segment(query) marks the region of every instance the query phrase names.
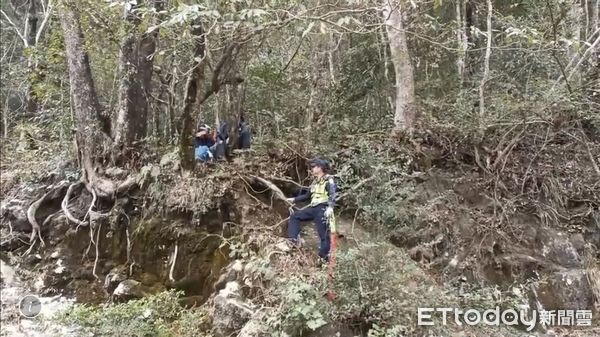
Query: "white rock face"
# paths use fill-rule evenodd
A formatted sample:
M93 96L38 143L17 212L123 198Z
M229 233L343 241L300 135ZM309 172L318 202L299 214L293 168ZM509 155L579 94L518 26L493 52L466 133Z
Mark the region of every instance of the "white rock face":
M71 327L60 325L55 321L54 316L58 313L66 309L74 303L74 299L69 299L61 296L47 297L38 297L41 305L39 314L33 318L24 317L19 310L19 304L22 298L26 295L35 295L35 290L28 290L18 276L14 268L0 260L0 271L2 282L2 287L0 291L1 303L0 319L1 329L0 336L5 337L46 337L63 336L67 337L86 336L76 327Z
M255 312L253 307L243 299L240 293L240 286L238 282L234 281L227 283L224 289L221 290L214 300L214 317L213 326L216 336L222 337L231 335L233 332L238 331L243 328Z

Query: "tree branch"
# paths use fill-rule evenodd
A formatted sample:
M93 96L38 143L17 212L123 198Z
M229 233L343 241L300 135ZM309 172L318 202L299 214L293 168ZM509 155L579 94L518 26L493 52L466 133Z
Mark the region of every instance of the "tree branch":
M53 6L52 1L53 0L48 0L48 5L46 8L44 5L44 17L42 22L36 34L35 40L35 44L37 45L45 27L52 13ZM42 5L43 5L43 1L42 0Z
M19 31L16 25L4 11L0 9L0 12L7 20L19 37L23 42L25 47L28 47L29 45L27 40L23 34Z
M219 76L223 68L226 63L231 57L236 46L237 46L237 42L234 42L227 46L222 55L213 72L211 80L211 86L208 88L198 104L202 104L213 94L219 92L220 88L224 83L219 81Z

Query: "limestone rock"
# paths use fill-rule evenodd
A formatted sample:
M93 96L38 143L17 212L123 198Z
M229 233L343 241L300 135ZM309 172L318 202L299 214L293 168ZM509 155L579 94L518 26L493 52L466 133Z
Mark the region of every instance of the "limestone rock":
M19 232L27 232L31 230L31 226L27 218L26 212L27 210L22 200L14 199L7 202L8 203L3 203L0 209L1 218L8 220L13 230Z
M272 336L267 330L263 323L262 323L257 319L252 319L244 325L242 329L236 337L267 337Z
M332 336L347 337L355 337L353 331L349 328L340 324L335 324L331 323L323 326L319 328L314 331L307 334L307 337L328 337Z
M160 167L172 170L178 170L180 167L180 160L177 152L171 152L162 156L160 160Z
M548 281L539 285L538 293L540 302L547 309L561 309L582 310L591 308L593 304L593 293L586 274L584 270L568 270L559 272L551 276Z
M119 267L115 267L106 275L104 283L104 288L108 294L113 294L114 291L121 282L127 279L127 273L125 268Z
M254 309L240 296L240 286L238 282L234 281L226 284L225 288L220 291L218 295L214 299L214 316L213 327L215 336L220 337L230 336L235 332L240 331L250 319L254 313Z
M583 235L581 233L577 233L572 235L571 234L570 241L571 243L576 250L580 253L583 251L584 247L586 242Z
M227 267L225 272L221 275L217 281L215 282L213 287L215 291L219 291L225 287L227 283L241 279L243 274L244 268L244 263L240 260L235 260Z
M119 284L113 292L112 296L113 300L121 301L125 301L133 299L140 298L144 297L145 291L143 285L138 281L132 279L128 279L119 283Z
M565 267L570 268L581 267L581 260L580 256L566 234L560 232L548 231L542 236L542 255L551 261Z
M291 247L289 243L285 241L281 241L276 245L276 249L279 251L286 253L290 251L291 251Z

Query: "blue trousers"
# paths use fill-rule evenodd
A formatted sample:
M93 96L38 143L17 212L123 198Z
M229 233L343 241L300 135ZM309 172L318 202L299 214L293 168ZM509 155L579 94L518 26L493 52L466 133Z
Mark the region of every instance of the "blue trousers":
M210 150L208 146L206 146L202 145L204 146L199 146L195 148L195 159L198 160L206 162L207 161L210 159L210 155L209 154Z
M300 232L300 222L305 221L314 221L320 240L320 246L318 255L323 259L328 260L330 248L330 231L327 220L324 215L326 204L311 207L308 207L304 209L296 211L291 215L288 225L288 237L291 241L296 242L298 241Z

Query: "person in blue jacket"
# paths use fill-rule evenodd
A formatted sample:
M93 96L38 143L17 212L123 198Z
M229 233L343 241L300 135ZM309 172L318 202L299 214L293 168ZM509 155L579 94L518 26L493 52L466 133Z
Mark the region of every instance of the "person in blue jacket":
M299 240L300 228L300 222L305 221L314 221L320 240L320 246L318 254L323 260L328 261L330 248L330 234L329 221L333 216L333 210L335 205L336 193L336 185L333 176L329 175L330 167L328 162L323 159L317 158L310 161L311 172L315 178L308 193L292 198L287 199L288 202L293 203L304 201L310 199L311 203L308 207L294 212L290 217L288 224L288 237L293 243L297 244Z
M214 157L212 152L216 143L214 136L210 132L210 128L207 124L202 124L199 129L195 136L195 160L201 162L205 162L212 161L213 157Z

